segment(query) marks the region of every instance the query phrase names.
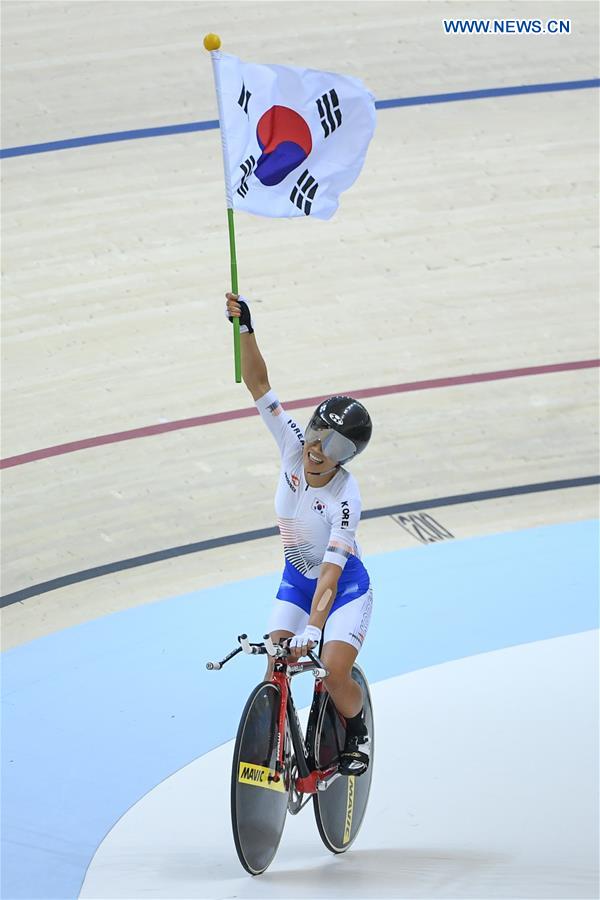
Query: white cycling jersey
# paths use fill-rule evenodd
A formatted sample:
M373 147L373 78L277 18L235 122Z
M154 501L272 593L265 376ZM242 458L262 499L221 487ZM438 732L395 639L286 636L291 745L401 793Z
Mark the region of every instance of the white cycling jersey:
M303 464L304 436L302 430L284 410L272 389L256 401L258 411L277 442L281 456L281 470L275 498L275 506L279 528L283 542L286 565L282 587L285 595L286 575L291 578L293 586L311 594L323 562L331 562L341 567L343 571L338 584L336 607L365 593L369 586L368 575L360 559L361 552L355 536L361 513L361 500L357 482L351 473L340 467L334 477L323 487L311 487L306 481ZM289 599L279 591L280 599Z

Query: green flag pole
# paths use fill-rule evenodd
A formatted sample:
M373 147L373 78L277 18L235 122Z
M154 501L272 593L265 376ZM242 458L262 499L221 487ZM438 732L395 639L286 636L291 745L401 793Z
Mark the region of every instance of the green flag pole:
M218 64L220 57L219 49L221 45L221 41L218 35L210 33L205 36L203 41L205 49L211 52L211 58L217 98L224 168L230 255L231 279L231 292L238 295L237 259L236 254L233 202L230 174L225 132L219 69ZM239 384L242 380L241 373L241 350L239 317L234 317L233 322L234 356L235 382Z
M234 218L233 209L228 207L227 211L230 249L230 260L232 293L238 295L238 287L237 264L235 240ZM240 383L242 379L241 374L241 353L240 330L240 322L239 317L233 317L234 358L235 382Z

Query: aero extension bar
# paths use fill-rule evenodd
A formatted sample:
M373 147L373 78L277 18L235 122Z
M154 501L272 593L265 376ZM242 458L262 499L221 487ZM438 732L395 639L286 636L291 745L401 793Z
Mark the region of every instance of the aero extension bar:
M205 667L209 670L219 670L234 657L242 652L251 655L267 655L272 658L284 661L291 657L288 649L278 644L274 644L269 634L264 635L263 642L251 644L246 633L238 636L239 646L226 655L220 662L207 662ZM308 651L309 662L286 663L286 667L288 675L293 675L306 671L312 671L316 678L325 678L329 673L320 660L313 652Z

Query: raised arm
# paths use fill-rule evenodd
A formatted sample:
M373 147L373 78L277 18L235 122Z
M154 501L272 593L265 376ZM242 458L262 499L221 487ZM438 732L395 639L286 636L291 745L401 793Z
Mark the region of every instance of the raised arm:
M283 463L288 466L295 464L302 455L304 441L302 431L293 419L286 414L276 394L271 388L265 363L256 341L248 303L242 296L227 293L226 315L240 318L240 326L242 361L242 377L254 400L258 411L263 421L273 436L279 448Z
M258 347L252 325L249 309L242 297L242 306L239 301L239 295L226 292L227 304L227 314L232 317L240 317L241 336L242 378L255 401L264 396L270 389L266 364Z

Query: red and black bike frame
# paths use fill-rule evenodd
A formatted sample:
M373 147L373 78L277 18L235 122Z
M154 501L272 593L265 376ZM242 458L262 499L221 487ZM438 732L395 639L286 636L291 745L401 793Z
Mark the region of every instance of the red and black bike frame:
M316 679L312 703L308 722L306 744L305 743L290 689L290 678L297 673L316 668L313 661L290 666L276 661L270 680L279 687L281 698L277 729L277 759L276 763L277 781L284 769L286 721L292 743L298 774L295 784L296 790L303 794L316 794L318 783L326 781L337 771L337 765L322 771L316 767L312 751L318 713L326 692L326 688L322 679Z
M285 768L286 742L286 730L289 731L298 774L295 783L296 792L309 795L316 793L319 783L327 781L337 772L337 765L324 770L318 770L314 756L315 731L319 714L326 690L322 677L317 676L309 718L305 743L290 689L290 680L294 675L304 672L319 669L325 672L318 658L309 652L309 660L302 662L290 662L284 658L273 659L273 670L268 680L278 687L281 698L275 738L277 746L277 756L275 764L275 775L270 777L277 781L281 778ZM263 643L251 644L245 634L238 637L239 646L232 651L219 662L209 662L205 665L211 670L219 670L234 657L243 651L252 654L265 654L269 652ZM343 726L346 721L340 716Z

